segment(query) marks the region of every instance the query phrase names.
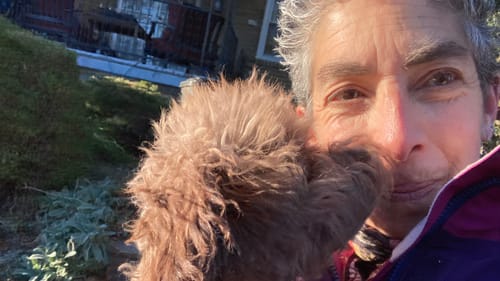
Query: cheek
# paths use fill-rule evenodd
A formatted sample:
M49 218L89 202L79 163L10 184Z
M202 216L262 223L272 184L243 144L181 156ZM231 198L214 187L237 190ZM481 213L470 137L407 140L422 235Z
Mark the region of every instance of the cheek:
M471 106L467 109L463 108L458 108L442 111L439 117L434 118L435 122L430 123L427 130L429 138L433 144L446 158L451 165L458 171L462 169L479 158L479 154L481 142L480 132L481 118L482 113L479 107Z
M358 117L344 118L331 112L321 112L314 115L314 133L316 142L320 147L324 148L333 143L347 141L352 138L361 136L366 133L362 129L367 127L363 117Z

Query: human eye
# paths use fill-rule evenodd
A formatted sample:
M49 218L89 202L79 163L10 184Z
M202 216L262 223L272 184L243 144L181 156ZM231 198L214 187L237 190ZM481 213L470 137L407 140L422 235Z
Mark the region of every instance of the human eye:
M333 92L327 97L327 101L328 103L335 102L353 102L359 99L366 97L366 96L361 90L354 88L343 88Z
M425 88L444 87L454 83L461 80L461 77L458 72L451 69L440 69L433 71L424 77L420 83L418 83L417 87L418 89Z
M440 68L430 72L417 82L415 88L417 95L421 101L432 102L446 102L454 100L461 95L462 91L458 91L458 88L462 85L464 80L460 71L452 68Z

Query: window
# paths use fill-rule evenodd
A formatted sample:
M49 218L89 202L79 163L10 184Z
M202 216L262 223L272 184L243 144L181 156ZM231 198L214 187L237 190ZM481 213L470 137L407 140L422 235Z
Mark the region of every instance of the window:
M168 15L168 4L152 0L117 0L117 11L121 13L133 16L142 28L148 33L152 27L152 22L158 22L153 34L153 37L160 37L164 26L163 22L165 22ZM109 45L116 53L116 57L132 60L137 60L144 57L145 40L136 38L132 36L115 33L112 33Z
M278 62L281 60L277 52L273 50L276 46L276 41L273 39L276 37L277 33L278 0L267 0L265 12L262 25L256 57L259 59Z

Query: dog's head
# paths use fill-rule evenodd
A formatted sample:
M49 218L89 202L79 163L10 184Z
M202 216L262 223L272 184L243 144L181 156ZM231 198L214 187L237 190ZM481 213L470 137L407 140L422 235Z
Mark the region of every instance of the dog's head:
M279 88L270 86L254 74L249 80L232 83L223 81L196 86L154 124L156 139L150 148L145 149L146 155L134 179L130 181L128 189L139 210L139 215L132 228L132 241L137 244L142 256L132 275L136 280L291 280L298 276L313 277L326 267L332 252L340 248L354 235L373 208L383 185L387 184L387 176L378 158L366 150L352 148L348 145L334 145L328 152L306 145L310 124L306 118L298 118L290 97Z

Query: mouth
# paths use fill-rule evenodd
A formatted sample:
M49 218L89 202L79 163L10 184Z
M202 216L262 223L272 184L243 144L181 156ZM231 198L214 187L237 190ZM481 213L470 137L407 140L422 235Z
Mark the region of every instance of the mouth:
M428 197L431 193L435 193L442 185L442 181L438 180L427 180L429 181L413 182L408 182L396 183L393 190L390 194L390 200L399 202L410 201L414 201L422 199Z

